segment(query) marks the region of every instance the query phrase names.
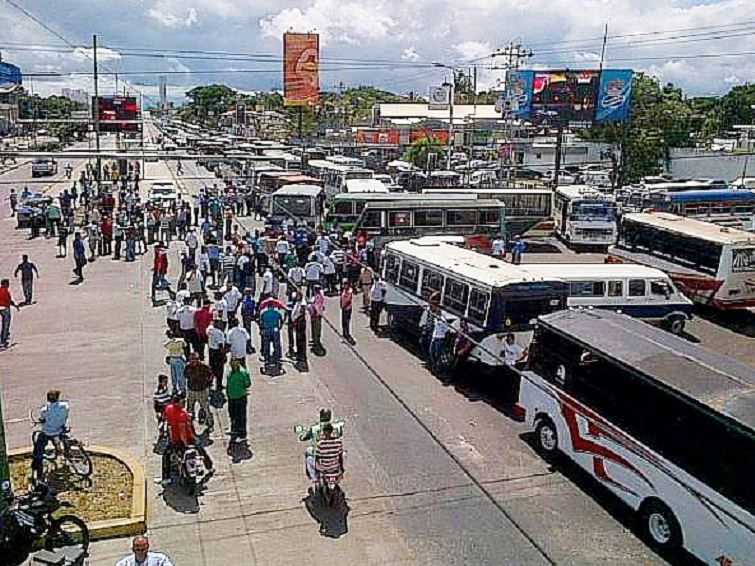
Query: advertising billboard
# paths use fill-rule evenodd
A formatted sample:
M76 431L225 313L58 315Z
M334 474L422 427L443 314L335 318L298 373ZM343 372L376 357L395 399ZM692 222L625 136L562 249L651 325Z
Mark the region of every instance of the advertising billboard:
M22 82L22 75L20 69L16 66L8 63L0 62L0 86L20 85Z
M285 33L283 38L284 60L284 105L289 106L309 106L317 104L319 97L319 34Z
M99 103L93 103L92 107L98 109L99 127L101 132L138 131L140 124L136 122L140 120L139 109L137 98L132 96L106 96L104 97L99 97Z
M434 86L430 88L428 100L429 100L428 109L431 110L447 110L450 108L451 96L451 86L444 84L445 85Z
M536 121L549 119L564 122L618 121L627 119L631 96L632 70L546 70L511 71L507 79L506 93L500 104L501 109L509 116L516 118L530 118Z

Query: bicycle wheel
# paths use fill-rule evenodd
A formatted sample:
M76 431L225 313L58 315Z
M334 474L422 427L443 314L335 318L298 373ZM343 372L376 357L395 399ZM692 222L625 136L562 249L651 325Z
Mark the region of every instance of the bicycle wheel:
M73 472L78 476L84 478L91 476L93 469L91 458L81 443L77 439L69 438L66 442L65 456L68 463Z
M43 459L51 462L55 461L57 455L55 445L53 441L48 441L48 442L43 453ZM32 444L35 445L39 436L42 433L39 431L34 431L32 435Z
M46 536L44 545L46 549L50 551L61 548L75 546L86 552L88 549L90 541L90 534L88 528L82 519L74 515L64 515L52 520L50 527Z

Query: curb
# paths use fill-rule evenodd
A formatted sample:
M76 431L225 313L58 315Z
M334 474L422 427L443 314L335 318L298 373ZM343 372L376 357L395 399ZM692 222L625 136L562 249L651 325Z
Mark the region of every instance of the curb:
M132 474L133 480L132 505L130 516L126 518L97 521L88 524L91 540L98 540L131 536L146 533L147 499L147 492L146 477L142 466L134 457L118 449L97 445L87 446L88 452L113 458L124 464ZM26 447L8 450L9 459L31 456L32 448Z

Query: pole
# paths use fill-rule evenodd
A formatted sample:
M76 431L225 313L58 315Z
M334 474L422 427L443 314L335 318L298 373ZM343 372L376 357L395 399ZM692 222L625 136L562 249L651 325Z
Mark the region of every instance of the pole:
M554 189L558 186L558 182L560 173L562 157L562 152L563 134L564 128L563 123L559 118L557 129L557 135L555 153L555 164L553 181L554 185Z
M452 74L452 80L450 86L449 109L449 120L448 141L447 170L451 171L451 157L453 149L453 127L455 84L455 70L451 68Z
M100 143L99 105L98 82L97 46L97 35L93 34L93 63L94 91L95 95L94 106L94 118L96 150L97 154L96 163L96 178L98 182L102 179L101 172Z
M599 68L599 76L603 69L606 49L607 41L608 28L608 24L606 22L605 26L601 54Z
M7 449L2 411L2 401L0 398L0 512L4 509L10 501L12 497L12 489L8 456Z

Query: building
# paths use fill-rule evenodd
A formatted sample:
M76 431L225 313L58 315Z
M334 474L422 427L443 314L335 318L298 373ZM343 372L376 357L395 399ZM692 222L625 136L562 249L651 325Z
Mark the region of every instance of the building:
M23 91L22 86L22 77L20 69L16 66L11 64L2 62L0 57L0 135L5 135L18 133L19 127L19 103L20 97Z
M89 107L90 103L90 97L88 92L84 90L80 89L63 88L61 91L61 96Z

